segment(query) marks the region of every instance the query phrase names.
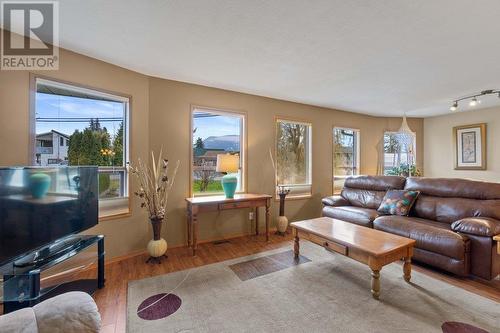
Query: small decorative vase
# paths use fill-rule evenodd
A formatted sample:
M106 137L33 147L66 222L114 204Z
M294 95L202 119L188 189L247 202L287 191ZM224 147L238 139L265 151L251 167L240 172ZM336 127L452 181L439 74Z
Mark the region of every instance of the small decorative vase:
M44 173L37 172L29 176L29 187L33 198L39 199L44 197L47 193L50 187L51 181L51 177L48 175Z
M221 182L226 198L230 198L228 199L234 198L235 191L236 191L238 179L236 174L227 174L221 178Z
M150 256L146 262L155 262L159 264L161 263L161 257L167 257L165 254L167 250L167 243L165 239L161 238L161 230L163 219L151 219L151 223L153 228L153 240L150 240L147 246L147 249Z
M277 229L278 233L283 234L285 234L287 230L288 226L288 220L286 216L278 216L277 219Z

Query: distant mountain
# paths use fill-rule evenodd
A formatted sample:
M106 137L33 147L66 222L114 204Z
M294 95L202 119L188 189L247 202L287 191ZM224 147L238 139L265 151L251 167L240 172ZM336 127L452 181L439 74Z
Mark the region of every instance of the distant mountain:
M205 149L223 149L226 151L239 151L240 147L239 136L237 135L225 135L223 136L212 136L208 137L203 141Z

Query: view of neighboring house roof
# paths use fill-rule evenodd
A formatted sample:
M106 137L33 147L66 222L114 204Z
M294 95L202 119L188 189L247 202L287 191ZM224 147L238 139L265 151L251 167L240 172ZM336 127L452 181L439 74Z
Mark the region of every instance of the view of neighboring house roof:
M66 138L69 139L69 135L63 133L55 130L51 130L50 132L42 133L36 135L36 138L45 137L43 136L51 135L53 133L57 134Z

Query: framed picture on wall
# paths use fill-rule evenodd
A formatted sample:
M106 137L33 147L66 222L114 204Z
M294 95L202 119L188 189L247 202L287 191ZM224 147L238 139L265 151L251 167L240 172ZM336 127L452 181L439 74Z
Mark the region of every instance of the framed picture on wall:
M455 162L455 170L486 170L486 123L476 124L453 127Z

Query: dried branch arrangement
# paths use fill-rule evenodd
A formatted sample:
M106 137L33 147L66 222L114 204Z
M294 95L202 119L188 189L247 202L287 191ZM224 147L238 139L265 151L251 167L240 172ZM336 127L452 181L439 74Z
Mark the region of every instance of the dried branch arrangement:
M129 165L129 172L138 179L140 187L139 190L134 192L136 196L142 199L141 207L148 209L150 220L164 220L166 213L166 209L169 193L174 183L175 178L180 163L178 160L170 178L168 177L169 162L167 159L163 159L161 150L157 160L154 155L151 151L152 169L139 158L136 166Z
M269 148L269 154L272 166L274 171L276 183L275 185L278 186L279 184L278 176L277 172L277 168L275 164L271 148Z

